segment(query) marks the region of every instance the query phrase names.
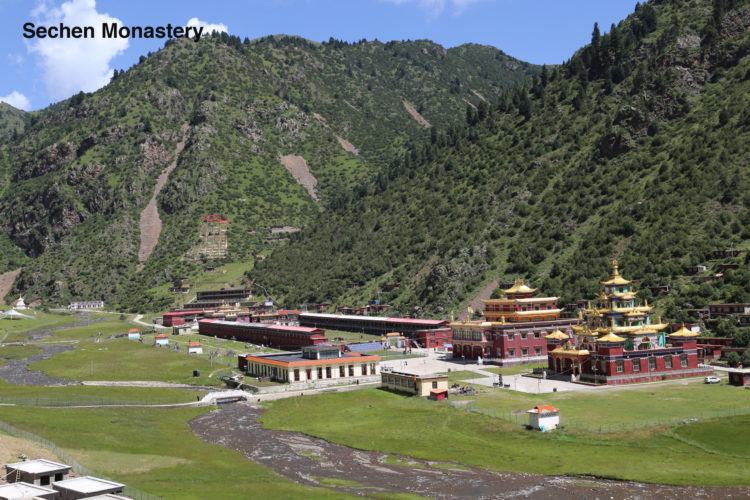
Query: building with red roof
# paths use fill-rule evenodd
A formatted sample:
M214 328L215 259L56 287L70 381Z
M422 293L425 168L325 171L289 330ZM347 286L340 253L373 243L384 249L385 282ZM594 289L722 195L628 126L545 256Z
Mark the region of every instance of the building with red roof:
M287 325L239 322L211 319L203 319L198 322L199 326L199 334L213 336L275 347L283 349L298 349L302 347L322 344L328 342L324 329Z

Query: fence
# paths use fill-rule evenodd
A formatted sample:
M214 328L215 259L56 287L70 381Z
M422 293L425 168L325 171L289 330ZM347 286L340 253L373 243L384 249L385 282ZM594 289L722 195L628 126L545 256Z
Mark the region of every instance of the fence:
M34 442L52 451L59 458L72 467L73 471L81 475L88 475L106 479L108 478L82 465L63 450L49 440L40 437L34 434L24 431L2 421L0 421L0 428L13 436ZM136 500L160 500L162 497L155 496L129 486L124 486L123 494Z
M592 423L581 418L566 418L562 415L560 421L561 426L571 429L601 434L640 429L647 427L666 426L671 426L695 421L726 417L750 415L750 407L698 412L680 416L648 419L640 419L627 422L608 424L600 424ZM528 424L528 416L525 411L520 413L479 408L467 404L463 409L516 424Z

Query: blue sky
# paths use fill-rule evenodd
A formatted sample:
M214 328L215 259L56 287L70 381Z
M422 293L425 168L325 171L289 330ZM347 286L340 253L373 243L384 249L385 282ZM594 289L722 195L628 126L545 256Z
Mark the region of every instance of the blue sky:
M556 64L564 61L589 41L594 22L598 22L603 33L633 11L637 0L271 0L199 1L119 0L0 0L0 100L27 110L43 108L82 90L93 91L107 83L113 69L129 68L142 54L162 48L164 40L28 40L22 37L24 23L33 21L37 25L56 25L62 20L68 25L89 25L100 26L102 21L118 20L126 26L184 26L188 24L210 26L238 36L251 38L280 33L299 35L315 41L326 41L330 37L350 41L378 39L382 41L427 38L449 47L469 42L492 45L519 59L539 64Z

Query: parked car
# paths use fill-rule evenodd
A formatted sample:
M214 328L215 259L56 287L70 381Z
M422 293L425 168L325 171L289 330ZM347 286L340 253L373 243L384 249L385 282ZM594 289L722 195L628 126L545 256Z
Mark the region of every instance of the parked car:
M707 376L706 378L705 376L704 382L707 384L717 384L721 382L721 380L719 377L713 376Z

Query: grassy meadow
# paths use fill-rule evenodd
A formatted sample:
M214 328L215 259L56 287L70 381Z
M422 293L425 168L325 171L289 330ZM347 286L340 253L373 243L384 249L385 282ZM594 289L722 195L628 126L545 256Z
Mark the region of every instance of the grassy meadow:
M537 404L550 403L562 409L561 420L564 428L552 433L542 433L526 430L527 416L521 413L517 423L460 407L399 395L376 389L265 402L268 411L262 417L263 424L269 428L298 431L351 447L493 469L548 474L589 475L627 480L688 485L733 486L750 485L750 471L742 464L750 455L742 428L750 422L750 416L742 415L678 425L660 425L653 418L679 416L687 420L707 409L723 408L727 410L748 407L746 391L726 386L707 386L691 383L683 387L649 387L592 394L564 393L534 397L496 390L470 399L470 405L522 412ZM591 423L618 421L628 430L596 433L568 426L568 414L575 418L591 414ZM729 437L715 439L716 433Z

